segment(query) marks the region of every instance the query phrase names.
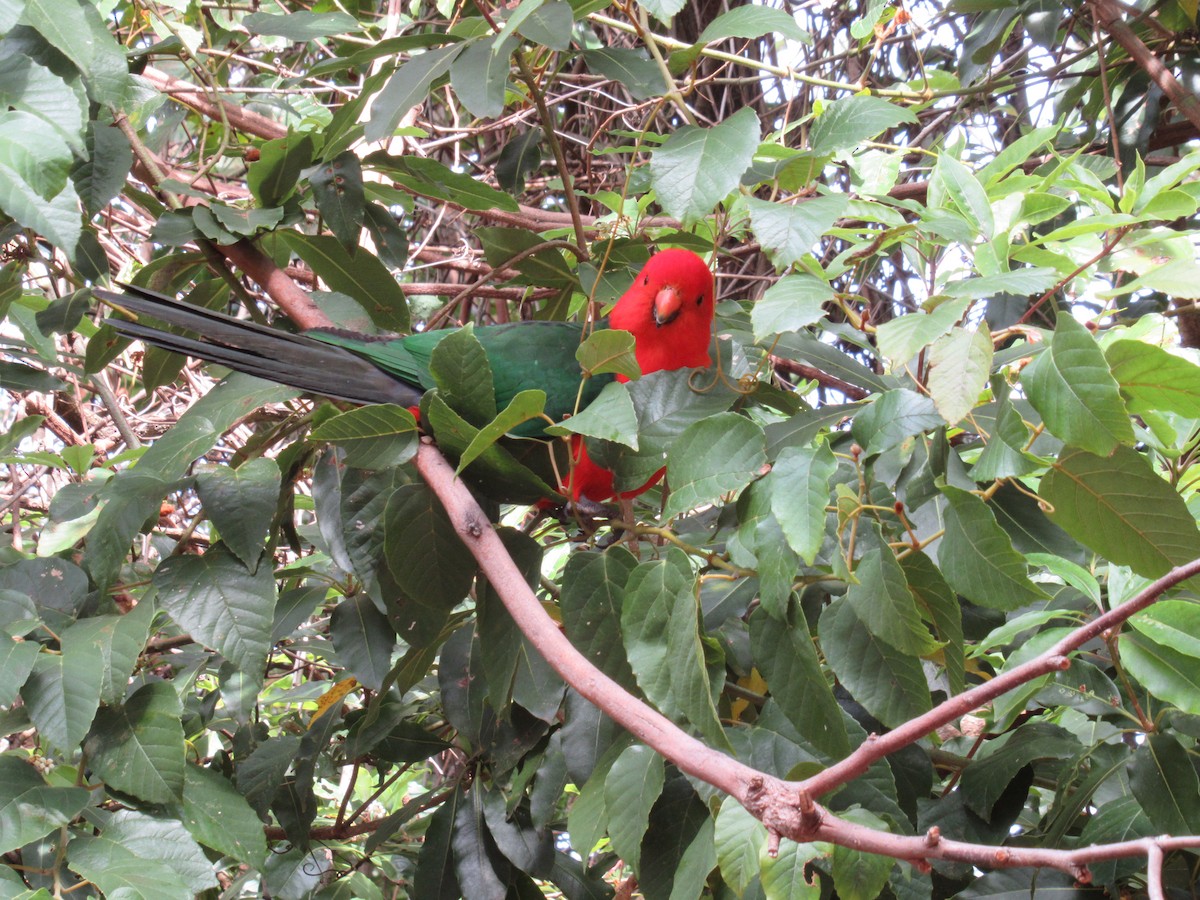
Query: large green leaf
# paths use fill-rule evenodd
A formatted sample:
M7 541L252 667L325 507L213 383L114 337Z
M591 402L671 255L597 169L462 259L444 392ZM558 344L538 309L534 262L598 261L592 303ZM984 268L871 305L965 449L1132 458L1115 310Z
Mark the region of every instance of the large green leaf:
M67 825L78 815L89 802L90 792L84 787L49 787L32 764L12 755L0 756L0 852L8 853L43 836L52 830Z
M1157 346L1132 340L1120 340L1112 343L1105 349L1105 357L1122 391L1129 398L1128 409L1134 413L1169 411L1193 418L1200 418L1200 366Z
M945 422L929 398L910 389L898 389L884 392L854 416L852 434L870 456L910 441L915 436Z
M633 867L635 872L640 871L642 842L647 829L651 810L659 796L665 781L664 759L656 752L641 743L626 747L613 763L605 780L605 798L608 811L608 832L614 848L624 861Z
M161 606L183 628L197 640L216 649L243 671L249 673L262 671L268 651L276 596L273 574L270 565L261 565L252 573L223 545L212 546L203 556L176 556L165 560L153 574Z
M812 638L803 619L797 624L778 621L761 608L750 617L750 642L755 664L766 680L772 697L800 735L818 749L835 758L841 758L849 752L850 746L841 710L821 668Z
M1118 638L1123 668L1154 696L1192 715L1200 715L1200 659L1168 644L1161 643L1143 633L1125 633Z
M1146 740L1137 749L1129 769L1129 786L1147 815L1161 834L1192 834L1200 830L1200 781L1187 751L1174 735L1165 733L1146 735Z
M825 537L826 509L830 499L830 483L837 469L837 462L828 444L823 443L815 447L787 447L779 454L766 480L769 485L771 501L771 510L787 538L788 543L806 564L812 565Z
M256 567L269 535L270 527L275 518L281 478L278 464L272 459L258 458L244 463L236 469L231 466L220 466L204 470L196 478L196 489L207 515L216 527L225 545L249 568Z
M458 42L443 47L427 50L423 53L415 56L397 68L381 91L374 98L370 107L370 118L366 125L365 134L368 141L377 141L389 136L393 133L404 115L411 108L424 100L433 83L447 72L464 45Z
M712 128L686 126L674 132L651 157L650 176L658 200L668 214L681 219L687 224L708 215L721 200L737 187L742 174L750 164L758 145L760 129L757 114L747 106Z
M637 565L637 560L625 548L617 546L603 553L585 552L572 554L568 559L563 575L560 601L564 630L578 651L610 677L627 688L634 687L635 681L625 654L620 625L626 586L630 574Z
M942 489L949 503L945 513L945 534L936 550L943 574L950 585L974 603L994 609L1012 610L1037 601L1048 599L1047 595L1030 581L1025 560L1013 547L1010 537L1001 529L988 505L972 493L958 488L946 487Z
M372 690L379 691L385 678L392 666L391 656L396 644L395 636L386 617L367 594L359 594L341 601L330 616L330 637L342 663L359 681Z
M1042 353L1023 371L1021 381L1033 406L1038 410L1050 432L1065 442L1104 457L1120 444L1132 445L1134 438L1133 430L1116 382L1092 334L1068 313L1059 316L1056 329L1047 351Z
M333 290L346 294L360 303L378 327L385 330L408 332L411 326L406 296L393 276L378 258L360 247L350 253L336 237L321 235L306 235L292 230L280 230L277 235L299 257Z
M721 413L690 425L672 445L667 458L667 477L672 490L664 510L664 515L670 517L719 499L723 494L740 490L761 472L766 462L765 439L761 428L746 417L731 413Z
M1052 508L1049 518L1073 537L1118 565L1127 565L1142 576L1157 577L1172 567L1200 556L1200 535L1194 518L1179 493L1153 471L1146 459L1132 448L1118 447L1107 459L1075 447L1065 450L1041 482L1039 494Z
M676 548L670 548L661 560L643 563L630 574L626 589L626 601L621 613L621 624L630 663L642 691L668 716L688 723L714 742L725 743L713 700L699 632L699 612L695 589L695 578L686 555Z
M825 105L813 124L809 137L809 147L812 152L819 155L828 155L859 147L862 143L899 124L910 124L918 121L913 112L906 108L881 98L861 94L836 100Z
M26 0L23 21L34 27L47 41L75 64L83 75L92 99L106 106L122 108L131 82L123 49L112 36L99 11L94 5L76 0Z
M938 646L921 620L914 598L908 587L903 570L887 546L866 552L854 571L855 582L850 585L846 593L846 601L873 636L889 644L900 652L911 655L927 655Z
M871 633L844 597L833 602L821 615L819 626L821 649L837 677L850 694L876 718L889 727L894 727L932 708L930 696L921 662L917 657L903 654Z
M750 197L744 199L750 213L752 229L780 268L796 263L811 251L823 233L830 229L846 209L848 199L847 195L838 194L811 198L793 206Z
M212 768L190 764L186 766L182 802L173 805L173 809L194 839L201 844L258 869L268 855L263 825L242 794L238 792L230 781Z
M122 810L111 815L98 835L81 835L71 841L68 852L68 865L110 897L119 897L123 900L191 900L198 893L219 887L211 863L178 820L152 817L141 812Z
M827 282L808 274L786 275L770 286L752 308L751 319L755 340L762 342L778 332L797 331L820 320L825 315L824 304L834 298L834 291Z
M185 780L185 748L179 695L167 682L152 682L139 687L122 706L106 709L98 715L85 745L89 762L99 778L116 790L129 794L149 803L162 804L182 799Z
M936 408L948 424L955 425L968 415L975 406L990 374L993 351L991 339L986 327L973 331L957 329L934 341L930 349L928 386Z
M318 13L301 10L280 14L260 12L245 16L242 23L251 34L282 36L292 42L303 43L318 38L345 34L361 30L361 25L353 16L341 11Z

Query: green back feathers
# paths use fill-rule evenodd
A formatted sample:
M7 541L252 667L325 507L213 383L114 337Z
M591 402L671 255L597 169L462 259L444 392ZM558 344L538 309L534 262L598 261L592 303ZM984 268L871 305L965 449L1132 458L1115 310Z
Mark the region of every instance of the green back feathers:
M597 397L603 386L614 378L610 374L587 379L580 398L581 369L575 355L582 339L582 327L574 322L534 321L475 327L472 331L487 355L492 371L497 408L502 409L521 391L535 389L546 392L546 414L556 422L575 412L578 399L580 410ZM454 330L424 332L389 340L367 340L346 334L318 330L306 333L313 338L352 351L399 380L425 390L436 387L430 371L430 360L435 347ZM525 437L540 436L547 423L543 420L531 420L514 429L513 435Z

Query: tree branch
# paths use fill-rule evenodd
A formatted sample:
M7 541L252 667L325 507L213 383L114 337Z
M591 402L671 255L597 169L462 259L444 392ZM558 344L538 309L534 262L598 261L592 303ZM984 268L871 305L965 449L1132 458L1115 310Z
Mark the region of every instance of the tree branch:
M1084 883L1089 882L1088 862L1145 855L1152 861L1165 850L1200 847L1200 836L1161 837L1069 850L978 845L942 838L936 827L922 837L896 835L842 820L813 801L813 796L831 790L865 771L872 762L923 737L937 727L1034 678L1069 666L1067 654L1151 604L1166 590L1200 573L1200 558L1171 570L1126 603L1076 630L1035 659L939 705L934 710L882 736L873 736L844 761L801 783L787 782L756 770L704 745L645 703L633 697L581 655L546 614L475 499L427 437L417 453L416 467L444 506L454 526L521 631L567 683L628 731L683 771L733 796L766 825L774 843L782 836L797 841L823 841L925 865L927 859L961 860L986 869L1043 866L1064 870Z

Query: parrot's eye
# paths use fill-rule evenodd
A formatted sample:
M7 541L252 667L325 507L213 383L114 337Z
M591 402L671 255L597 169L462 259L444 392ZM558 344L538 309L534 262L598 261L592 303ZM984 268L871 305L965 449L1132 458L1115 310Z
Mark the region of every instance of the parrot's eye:
M649 276L645 274L643 282L644 286L649 284Z
M696 305L699 306L702 304L703 299L703 295L701 295L696 298Z

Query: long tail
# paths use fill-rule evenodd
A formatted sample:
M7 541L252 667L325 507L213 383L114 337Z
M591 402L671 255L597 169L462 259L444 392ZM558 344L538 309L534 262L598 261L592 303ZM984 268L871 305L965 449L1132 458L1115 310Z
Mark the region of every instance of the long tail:
M111 317L105 320L119 333L171 351L223 365L236 370L313 393L360 404L393 403L408 406L419 404L423 390L391 377L355 353L302 335L292 334L196 306L132 285L122 285L126 294L94 289L93 294L120 309L190 331L198 337L183 336L134 321Z

